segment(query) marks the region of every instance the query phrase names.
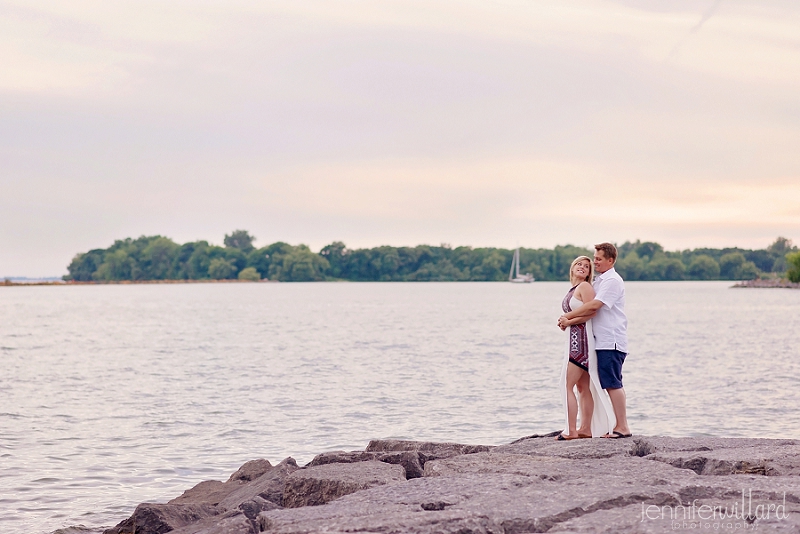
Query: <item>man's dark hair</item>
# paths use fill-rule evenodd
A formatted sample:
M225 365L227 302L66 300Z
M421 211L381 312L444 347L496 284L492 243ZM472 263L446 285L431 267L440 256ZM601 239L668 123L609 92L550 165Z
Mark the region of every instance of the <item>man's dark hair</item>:
M617 251L616 247L612 244L607 242L605 243L598 244L594 246L595 250L599 251L603 251L605 258L609 258L616 261L617 255Z

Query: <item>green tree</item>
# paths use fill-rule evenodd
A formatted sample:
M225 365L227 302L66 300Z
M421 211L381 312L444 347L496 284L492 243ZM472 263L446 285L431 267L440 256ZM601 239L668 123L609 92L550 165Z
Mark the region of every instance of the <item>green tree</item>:
M680 259L676 258L667 258L664 272L663 279L672 281L683 280L685 276L686 267Z
M85 281L90 281L95 280L93 275L102 263L104 259L105 251L101 249L95 249L85 253L76 255L68 267L68 275L64 276L64 280Z
M142 252L142 263L141 268L143 272L143 279L161 280L173 278L178 253L181 247L168 238L157 236L149 242Z
M720 274L721 278L736 279L743 264L747 261L744 255L740 252L733 252L722 255L719 260Z
M236 268L232 260L219 257L210 260L208 270L208 274L210 278L215 280L230 279L234 278L236 276L237 272Z
M507 260L499 250L493 250L482 258L480 264L471 270L472 280L493 281L507 280L509 267L511 259Z
M331 274L334 278L341 278L343 273L346 268L347 256L349 253L344 243L340 241L336 241L322 248L319 254L329 262Z
M261 277L260 273L253 267L246 267L239 272L238 277L239 280L256 281L260 281Z
M718 262L712 257L705 254L701 254L694 257L691 262L688 269L689 275L694 279L703 280L719 279L720 269Z
M192 251L186 263L185 267L188 274L187 278L192 279L205 279L209 278L209 269L212 258L210 253L213 249L206 241L200 241L193 244Z
M800 283L800 251L796 252L793 252L786 255L786 259L788 267L787 276L791 282Z
M105 281L130 280L135 280L135 269L132 269L132 262L130 257L124 249L119 248L105 254L103 263L98 268L93 275L94 280Z
M240 249L236 248L224 248L223 253L225 259L230 260L234 266L237 273L241 270L247 266L247 256Z
M641 280L645 274L645 262L641 259L636 251L632 251L626 256L616 262L615 267L617 271L624 280L633 281Z
M254 268L259 274L261 278L266 278L269 274L269 267L271 263L270 259L270 255L266 247L251 251L247 256L246 266Z
M751 261L748 261L742 264L737 273L736 280L752 280L758 278L761 274L761 272L756 265L756 264Z
M435 263L433 262L426 262L416 271L410 274L408 279L414 281L457 281L466 279L466 275L449 261L446 259Z
M276 278L283 281L317 281L325 279L325 274L329 266L328 260L319 255L314 253L306 246L300 245L288 254L282 257L279 264L273 264L270 269L270 278Z
M387 281L395 279L399 279L399 272L402 263L398 251L393 247L382 246L375 249L375 253L373 258L370 262L371 266L377 274L377 279Z
M585 255L591 258L593 255L593 250L586 249L570 245L564 246L557 246L553 249L553 253L551 257L550 270L550 280L568 280L569 276L569 267L574 259L579 256ZM510 268L511 256L509 253L508 264Z
M787 238L783 237L778 237L774 242L767 247L767 252L771 253L777 256L784 256L788 253L796 249L791 240Z
M648 261L650 261L658 254L663 252L663 248L660 244L652 242L646 242L640 243L637 239L637 243L634 250L640 258L647 258Z
M682 261L676 258L669 258L663 255L658 255L653 260L646 264L644 278L648 280L658 280L671 281L683 279L686 268Z
M787 254L796 250L796 249L791 240L784 237L778 237L772 244L768 246L766 250L772 259L772 266L771 271L778 273L784 272L787 270L788 266L786 258Z
M229 235L226 234L224 238L224 243L225 247L238 249L244 253L247 254L254 250L253 242L256 238L252 236L246 231L244 230L235 230Z

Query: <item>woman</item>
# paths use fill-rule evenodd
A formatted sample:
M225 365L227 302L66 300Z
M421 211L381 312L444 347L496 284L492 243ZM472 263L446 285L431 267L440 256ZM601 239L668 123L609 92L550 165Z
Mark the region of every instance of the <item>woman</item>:
M565 329L569 333L560 384L565 408L566 424L565 430L555 439L567 440L602 436L614 429L615 419L610 401L606 392L601 388L597 371L596 355L590 317L578 317L567 322ZM572 262L569 272L571 288L563 300L562 305L563 311L567 313L594 299L595 293L591 283L593 279L593 267L592 260L586 256L580 256ZM577 428L577 419L579 408L581 425ZM576 387L580 398L580 404L573 391Z

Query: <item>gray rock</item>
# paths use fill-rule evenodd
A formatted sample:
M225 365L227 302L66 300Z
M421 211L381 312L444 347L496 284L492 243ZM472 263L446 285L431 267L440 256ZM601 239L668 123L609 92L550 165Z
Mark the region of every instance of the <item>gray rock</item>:
M787 517L757 519L760 532L797 532L800 521L800 478L792 474L796 450L792 440L750 440L645 438L640 436L632 439L610 440L600 439L557 442L552 439L536 438L478 453L451 456L425 462L424 478L362 490L321 506L270 511L258 515L259 527L267 532L284 533L341 532L503 532L659 532L698 529L698 522L676 525L670 514L684 513L692 504L710 509L733 505L745 489L761 502L774 506L786 499ZM781 465L786 474L767 477L753 473L706 476L682 465L674 466L663 459L698 454L710 455L721 461L755 457L769 465ZM744 518L731 524L730 531L744 529ZM644 516L644 510L656 510L663 515L654 518Z
M217 516L204 519L184 527L174 530L169 534L255 534L259 532L256 522L250 519L240 512L230 512Z
M715 450L656 452L646 457L653 460L663 462L678 468L689 469L702 475L756 474L770 476L800 476L800 445L790 444L772 445L758 445L738 448L719 448Z
M366 461L380 461L391 464L401 465L405 470L405 475L407 479L416 478L423 476L423 463L418 452L407 451L395 452L377 452L355 451L350 452L342 451L333 451L317 455L306 467L313 467L319 465L324 465L334 463L352 463Z
M346 464L334 463L305 468L294 472L287 478L283 494L282 505L287 508L320 505L334 500L342 496L375 486L396 482L405 481L405 471L402 466L389 464L377 461L368 461Z
M169 504L208 504L217 505L234 491L238 489L248 482L260 477L273 468L270 462L264 459L259 459L247 462L229 477L228 481L224 483L213 480L201 482L178 497L169 501Z
M635 436L631 439L613 440L620 442L637 442L655 452L696 451L705 451L725 449L740 449L759 446L764 447L774 447L776 451L788 446L800 444L798 440L787 439L741 438L695 437L676 438L659 436Z
M523 532L543 532L568 519L600 510L629 505L647 498L657 503L677 503L676 488L653 487L645 484L630 485L621 480L595 480L588 484L554 482L536 477L505 474L478 474L470 473L452 477L429 477L411 480L405 483L372 488L343 497L324 506L277 510L259 515L259 527L268 532L297 533L354 531L377 532L495 532L500 533Z
M600 461L590 458L578 460L564 458L501 453L500 452L480 453L437 460L426 463L424 473L425 477L453 477L465 474L510 474L552 481L582 480L588 478L601 478L611 476L619 476L623 473L629 473L632 480L656 486L660 485L689 483L697 477L695 473L637 457L613 457Z
M279 508L286 479L290 473L298 469L296 462L290 457L273 467L266 459L248 462L241 467L224 483L217 481L203 481L166 504L142 504L137 507L133 515L112 529L107 530L105 534L160 534L177 530L183 534L214 534L218 532L244 533L255 532L255 519L260 512Z
M280 506L259 496L252 497L253 498L238 505L237 510L243 513L249 520L255 520L259 513L263 511L278 509Z
M240 486L240 484L228 484L213 480L201 482L195 486L186 491L180 496L169 501L169 504L205 504L216 505L232 492Z
M592 439L582 439L567 441L558 441L552 437L542 437L518 441L512 444L499 446L492 449L493 452L516 454L523 454L535 456L560 457L570 459L599 459L610 458L614 456L632 456L631 451L637 438L617 439L596 438Z
M789 518L759 521L759 531L795 532L800 518L800 486L796 477L776 477L772 479L761 476L704 477L685 470L673 469L679 478L658 484L639 476L639 468L672 469L641 459L632 459L635 463L628 471L601 475L590 473L581 478L582 465L576 465L571 476L555 481L531 476L497 473L466 473L449 476L428 477L369 489L345 496L324 506L277 510L259 515L259 528L272 533L352 532L409 532L422 533L445 532L494 532L501 533L546 532L661 532L674 529L670 514L689 510L693 501L696 507L730 505L741 498L742 488L749 488L758 502L780 504L785 490ZM642 513L650 507L662 514L646 518Z
M256 479L239 487L223 499L218 506L224 510L236 510L244 503L255 503L252 505L246 504L245 508L258 505L259 501L255 500L256 497L282 507L282 498L285 482L289 475L299 469L293 458L288 457Z
M245 482L249 482L258 478L274 467L267 459L256 459L245 463L235 472L228 478L228 483L236 481Z
M104 534L162 534L217 514L217 509L213 506L206 504L167 504L143 503L137 506L132 516L110 529L105 530Z
M489 451L492 447L481 445L467 445L455 443L444 443L398 440L371 440L365 450L368 452L393 452L410 451L419 453L422 465L429 460L444 458L465 454L470 454Z
M165 532L174 528L174 534L253 534L260 532L309 534L318 532L445 533L609 532L723 531L800 532L800 442L794 440L636 437L629 439L591 439L557 442L551 437L528 437L500 447L405 441L373 441L366 451L324 453L300 470L290 457L271 469L260 461L246 464L226 482L203 482L168 505L141 505L130 519L111 530L108 534ZM713 522L699 525L698 508L738 511L739 517L715 527ZM748 517L740 511L745 496L755 509L761 504L761 515ZM234 487L214 508L211 504L230 488ZM406 477L417 468L421 477ZM775 517L779 505L785 515Z

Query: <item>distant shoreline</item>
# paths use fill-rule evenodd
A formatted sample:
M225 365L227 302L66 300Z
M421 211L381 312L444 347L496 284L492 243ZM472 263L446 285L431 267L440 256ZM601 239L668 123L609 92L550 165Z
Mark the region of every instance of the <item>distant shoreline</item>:
M87 286L110 285L152 285L175 284L237 284L280 283L280 280L262 279L258 281L251 280L229 279L181 279L177 280L140 280L94 281L52 280L20 282L11 280L0 281L0 287L58 286ZM763 288L800 289L800 283L793 283L785 279L757 279L736 282L731 288ZM333 279L316 281L314 283L337 282L392 283L469 282L487 283L485 281L411 281L405 280L387 281ZM632 281L632 283L645 282L657 282L661 283L680 282L730 282L730 280L675 280L673 281ZM559 282L543 280L535 283ZM507 283L504 281L490 281L494 283Z
M235 283L262 283L266 282L271 283L278 282L275 280L263 279L257 282L249 280L230 279L214 280L209 279L187 280L139 280L133 281L129 280L109 281L48 281L26 282L16 282L8 280L0 282L0 287L7 286L19 287L36 286L51 286L118 285L141 285L164 284L182 284Z
M753 280L741 281L732 286L732 288L769 288L792 289L800 289L800 283L794 283L784 279L757 279Z

